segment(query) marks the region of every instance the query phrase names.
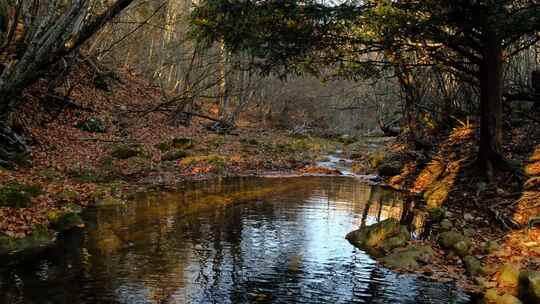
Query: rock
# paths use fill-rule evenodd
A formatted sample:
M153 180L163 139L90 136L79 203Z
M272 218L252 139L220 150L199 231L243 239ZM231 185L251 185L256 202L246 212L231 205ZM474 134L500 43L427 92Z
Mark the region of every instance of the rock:
M504 295L497 298L495 302L497 304L522 304L522 303L519 299L512 295L508 294L504 294ZM530 302L533 303L538 303L536 302Z
M520 273L518 284L519 296L525 303L540 303L540 272L530 271L524 271Z
M453 231L449 231L439 234L439 244L444 248L450 250L457 255L462 257L467 255L470 251L471 243L469 239L463 235L457 232Z
M520 270L518 266L517 265L509 264L504 264L500 270L500 274L498 280L498 284L501 286L518 286L518 283L520 274Z
M95 117L93 117L76 125L77 128L83 131L97 133L104 133L108 130L107 129L104 122L99 118Z
M396 269L413 270L417 269L421 264L425 264L429 262L433 257L434 253L433 249L429 246L425 245L413 245L408 246L404 248L400 248L396 249L386 256L379 260L387 267Z
M398 246L401 246L410 240L410 234L405 226L402 226L398 220L394 219L387 219L380 222L351 232L345 237L351 244L360 248L375 253L372 251L383 251L390 250Z
M138 156L142 154L138 146L128 145L118 145L112 148L114 149L111 152L111 156L118 159L127 159L133 157Z
M440 222L440 226L442 230L447 231L451 230L453 227L453 225L450 220L446 219L445 219Z
M472 214L468 213L465 213L463 217L465 221L466 221L470 222L474 220L475 218Z
M174 151L169 151L165 153L162 157L162 160L165 161L174 161L183 158L187 156L187 153L183 150L172 150Z
M485 272L484 271L482 264L478 259L473 256L464 256L463 260L466 269L469 274L470 275L474 277L475 276L481 275Z
M51 224L51 225L55 230L60 231L67 231L71 230L75 228L81 228L85 227L84 221L82 219L79 215L79 214L73 212L69 212L60 215L57 217L52 219Z

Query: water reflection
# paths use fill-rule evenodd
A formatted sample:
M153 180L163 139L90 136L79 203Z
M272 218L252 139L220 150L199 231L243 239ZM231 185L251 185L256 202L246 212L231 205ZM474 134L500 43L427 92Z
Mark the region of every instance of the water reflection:
M82 232L64 236L58 245L39 258L0 268L0 302L7 303L453 303L467 303L467 298L451 286L423 281L410 276L398 275L379 266L363 252L352 247L344 238L349 231L357 227L390 217L405 218L407 211L399 194L359 183L352 178L328 177L300 177L302 178L234 179L195 183L175 193L150 194L139 197L135 203L128 206L101 208L88 212L89 228Z

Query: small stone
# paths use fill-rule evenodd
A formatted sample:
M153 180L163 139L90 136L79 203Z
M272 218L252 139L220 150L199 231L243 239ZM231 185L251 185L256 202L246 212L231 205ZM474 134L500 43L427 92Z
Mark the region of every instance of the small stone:
M469 213L465 213L463 217L465 221L468 221L469 222L474 220L476 218L471 214Z

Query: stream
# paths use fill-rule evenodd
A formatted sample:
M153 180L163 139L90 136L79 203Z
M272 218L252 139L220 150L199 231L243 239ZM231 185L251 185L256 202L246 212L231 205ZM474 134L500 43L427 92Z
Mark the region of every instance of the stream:
M364 252L352 246L343 238L348 232L363 224L370 224L390 217L401 218L407 209L400 194L348 177L317 177L265 178L243 177L188 183L175 192L141 193L127 205L100 207L84 212L87 228L61 235L56 245L39 255L0 267L0 303L279 303L469 303L469 297L451 284L436 283L410 275L397 274L379 265ZM422 231L422 217L411 222L414 231Z

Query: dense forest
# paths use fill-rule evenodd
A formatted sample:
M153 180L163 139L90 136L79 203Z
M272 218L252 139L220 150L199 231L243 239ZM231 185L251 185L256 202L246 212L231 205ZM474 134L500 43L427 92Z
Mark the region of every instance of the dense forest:
M219 180L237 177L301 178L347 176L400 194L406 207L386 210L378 189L363 198L362 221L345 239L392 271L421 274L437 281L452 282L472 300L487 303L540 303L540 224L540 1L532 0L367 0L363 1L229 0L0 0L0 255L14 261L37 248L49 248L75 230L99 231L111 223L89 224L85 212L97 207L127 205L142 192L177 191L194 180ZM191 199L198 202L185 210L220 210L237 202L266 199L283 185L230 191L218 199L216 194ZM116 236L99 241L101 253L123 249ZM17 303L6 290L0 264L0 301ZM377 221L368 224L372 201L378 201ZM422 232L416 234L419 218L423 218ZM273 302L262 296L256 301Z

